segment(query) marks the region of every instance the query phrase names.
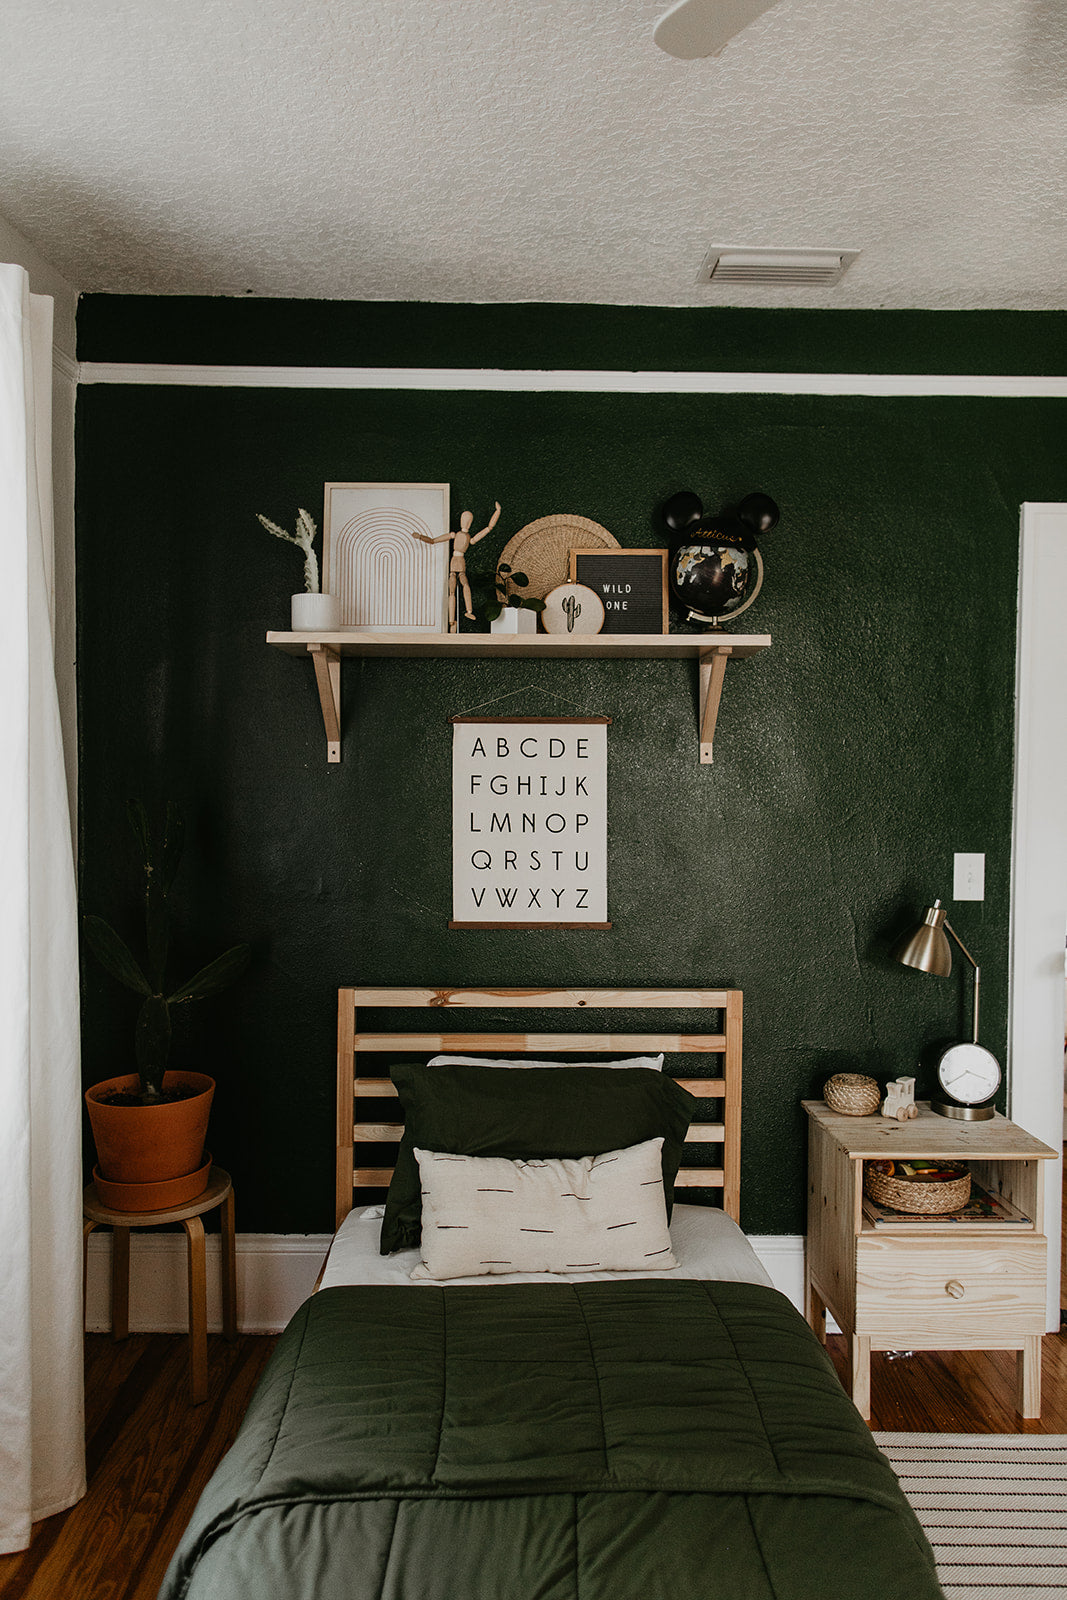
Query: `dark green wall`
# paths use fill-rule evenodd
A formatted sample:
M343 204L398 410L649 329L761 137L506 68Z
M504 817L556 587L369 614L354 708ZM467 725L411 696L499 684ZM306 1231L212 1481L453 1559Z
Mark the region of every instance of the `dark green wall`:
M315 365L546 369L561 368L674 371L1062 374L1067 366L1067 312L780 311L566 305L466 305L94 296L82 298L78 319L78 349L81 360Z
M254 945L254 967L238 988L188 1014L174 1058L218 1076L212 1151L235 1175L243 1230L316 1232L331 1225L335 993L346 982L641 985L736 984L745 990L744 1225L755 1233L802 1230L804 1131L799 1105L835 1069L893 1077L914 1067L968 1025L969 979L929 980L887 962L886 941L935 895L950 898L953 850L986 852L986 901L953 908L953 923L983 964L983 1041L1002 1056L1005 1050L1017 543L1021 501L1067 499L1063 403L1038 400L464 394L93 386L80 390L78 420L78 584L82 902L136 934L136 886L123 809L128 794L181 801L191 836L181 879L175 978L239 937ZM450 481L453 511L504 505L497 531L471 556L471 570L489 571L504 542L531 518L565 510L598 519L626 545L663 542L653 510L675 488L693 486L711 503L760 487L780 500L782 525L763 542L767 582L744 625L773 634L772 650L728 669L712 768L697 764L694 669L688 663L351 661L343 665L344 761L329 767L310 665L265 647L265 629L285 627L301 558L259 528L257 510L290 525L300 505L321 521L324 480ZM610 932L450 932L450 715L472 711L520 715L609 714ZM180 359L172 301L84 302L83 358ZM89 965L84 972L85 1082L126 1066L134 1001ZM920 318L928 367L961 349L960 325ZM648 366L653 332L671 313L611 310L605 326L627 321ZM246 302L210 302L234 337L219 336L220 361L244 338ZM382 308L371 308L377 362L389 363ZM291 339L291 307L276 307L277 347ZM793 313L792 346L807 349L812 329ZM409 352L401 308L394 311L395 347ZM611 365L595 342L583 348L589 365ZM315 338L304 359L331 360ZM330 308L307 311L321 331ZM460 307L438 310L452 330Z

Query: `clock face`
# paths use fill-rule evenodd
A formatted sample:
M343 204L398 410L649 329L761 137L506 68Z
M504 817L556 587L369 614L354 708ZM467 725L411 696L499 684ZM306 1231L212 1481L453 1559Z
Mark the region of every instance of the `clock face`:
M963 1043L949 1047L941 1056L938 1066L938 1079L942 1089L949 1098L965 1105L975 1105L990 1098L1000 1086L1001 1072L995 1057L983 1047L976 1044Z

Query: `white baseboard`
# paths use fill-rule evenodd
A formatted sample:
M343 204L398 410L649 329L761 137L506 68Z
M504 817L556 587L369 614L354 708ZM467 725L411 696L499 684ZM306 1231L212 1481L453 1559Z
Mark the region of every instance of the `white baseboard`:
M250 1333L272 1333L280 1331L312 1290L331 1240L330 1234L299 1235L239 1234L237 1240L237 1305L239 1330ZM133 1332L185 1332L187 1327L185 1234L131 1233L130 1328ZM803 1310L804 1241L802 1236L754 1236L750 1241L776 1287ZM111 1234L98 1230L89 1238L86 1328L92 1333L110 1329L109 1275ZM221 1329L218 1234L207 1236L208 1324L212 1332Z
M750 1242L777 1289L788 1297L799 1311L804 1315L805 1281L805 1239L803 1235L769 1236L750 1236ZM826 1322L827 1331L835 1334L841 1331L833 1317L827 1313Z
M237 1236L237 1312L240 1331L252 1333L279 1332L313 1289L332 1237L328 1234L298 1235L244 1234ZM187 1330L186 1243L184 1234L131 1232L130 1330L136 1332L183 1332ZM110 1232L98 1231L90 1235L87 1271L86 1328L93 1333L110 1329ZM222 1328L219 1270L219 1235L207 1236L207 1302L209 1331Z
M802 1313L804 1304L804 1237L799 1235L749 1235L749 1241L776 1288L786 1295Z

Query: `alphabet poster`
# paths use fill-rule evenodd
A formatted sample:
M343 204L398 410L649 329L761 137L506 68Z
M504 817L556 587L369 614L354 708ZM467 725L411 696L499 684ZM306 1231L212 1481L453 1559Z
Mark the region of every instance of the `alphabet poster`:
M526 927L607 927L607 718L497 719L453 718L453 928Z

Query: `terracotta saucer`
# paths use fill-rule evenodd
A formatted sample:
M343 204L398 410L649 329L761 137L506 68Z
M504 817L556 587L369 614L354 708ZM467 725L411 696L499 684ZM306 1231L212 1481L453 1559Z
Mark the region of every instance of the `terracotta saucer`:
M169 1179L143 1183L124 1183L105 1179L94 1165L93 1178L100 1200L111 1209L128 1212L145 1212L175 1208L193 1200L205 1190L208 1184L212 1164L210 1156L206 1156L206 1161L197 1171Z

